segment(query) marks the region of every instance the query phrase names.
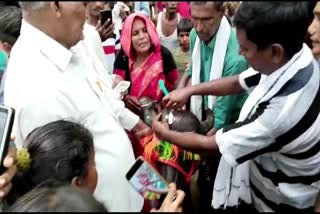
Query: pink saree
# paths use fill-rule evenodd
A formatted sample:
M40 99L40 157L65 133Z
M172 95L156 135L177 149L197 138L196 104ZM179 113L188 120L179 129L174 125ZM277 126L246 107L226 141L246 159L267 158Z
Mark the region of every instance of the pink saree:
M156 101L158 101L164 96L158 85L159 80L163 80L165 84L169 91L173 89L177 80L179 79L179 73L177 69L170 71L166 77L164 74L163 61L161 53L161 49L160 40L153 23L151 21L147 16L139 12L135 12L126 18L122 29L121 38L121 45L123 50L125 54L129 59L129 69L131 82L131 86L130 95L139 98L146 96L151 98ZM134 54L132 49L131 38L131 34L133 22L137 18L141 19L145 22L147 31L150 37L151 42L153 47L153 51L146 61L142 66L135 69L133 68L134 60ZM114 73L120 76L125 80L125 71L115 68Z

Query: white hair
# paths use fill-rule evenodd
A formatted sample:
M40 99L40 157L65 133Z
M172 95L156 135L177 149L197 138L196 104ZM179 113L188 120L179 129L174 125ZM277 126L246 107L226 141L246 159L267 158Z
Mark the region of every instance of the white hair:
M31 1L29 2L25 1L21 1L20 3L19 1L20 7L21 5L22 10L29 12L33 12L47 7L49 4L49 2L41 1Z

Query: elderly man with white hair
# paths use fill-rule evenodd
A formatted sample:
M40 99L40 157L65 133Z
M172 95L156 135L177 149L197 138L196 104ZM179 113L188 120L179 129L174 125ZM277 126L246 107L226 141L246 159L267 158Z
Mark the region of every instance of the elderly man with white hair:
M33 129L47 123L61 119L76 121L85 124L93 134L95 146L95 158L98 175L98 183L94 194L98 200L104 203L110 211L131 211L136 212L141 210L143 205L143 198L129 185L124 176L135 161L131 143L124 129L133 131L138 138L151 131L137 116L125 108L124 104L111 88L106 77L104 67L97 57L90 57L90 49L82 41L86 7L86 2L56 2L20 2L23 13L23 18L20 36L11 52L11 56L7 69L7 78L5 84L4 104L15 108L16 113L13 132L16 136L17 147L22 147L22 142Z

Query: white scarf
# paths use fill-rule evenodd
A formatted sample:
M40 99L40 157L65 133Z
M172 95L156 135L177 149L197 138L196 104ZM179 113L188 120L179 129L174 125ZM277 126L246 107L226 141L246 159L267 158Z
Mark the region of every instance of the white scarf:
M222 75L227 48L229 39L231 32L231 27L228 21L224 15L221 21L219 28L216 35L216 40L214 49L214 53L212 57L212 62L210 72L210 76L209 80L219 79ZM201 56L200 51L200 40L197 36L192 56L192 74L191 85L195 85L200 83L201 57L205 57L206 56ZM196 115L199 120L202 120L202 96L191 96L191 111ZM211 110L215 102L216 98L215 96L208 96L208 106Z
M249 165L250 161L247 161L235 167L230 166L226 160L222 156L219 165L214 185L212 201L212 207L215 209L222 207L226 208L228 206L235 206L239 204L239 198L249 204L252 203L249 185ZM252 92L244 104L239 117L238 121L243 121L254 113L259 103L266 101L272 98L299 70L308 66L313 58L311 50L304 43L302 50L295 54L289 62L268 76L264 76L264 78Z

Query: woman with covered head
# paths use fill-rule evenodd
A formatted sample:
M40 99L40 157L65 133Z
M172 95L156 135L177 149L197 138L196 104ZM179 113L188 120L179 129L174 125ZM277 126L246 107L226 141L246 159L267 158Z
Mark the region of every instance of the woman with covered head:
M120 76L125 80L131 82L131 86L128 94L123 98L128 108L137 113L141 110L141 106L138 100L142 97L148 97L157 102L164 96L159 86L159 80L163 80L168 90L174 89L176 83L179 78L179 74L172 55L169 50L160 44L160 40L155 27L149 17L140 12L135 12L126 18L121 35L121 43L122 49L119 53L116 59L114 73Z

